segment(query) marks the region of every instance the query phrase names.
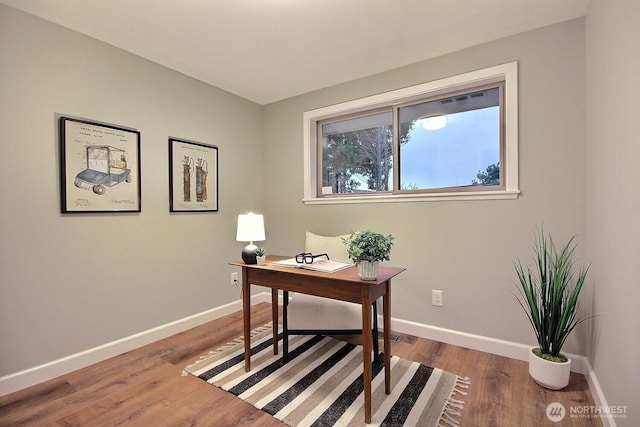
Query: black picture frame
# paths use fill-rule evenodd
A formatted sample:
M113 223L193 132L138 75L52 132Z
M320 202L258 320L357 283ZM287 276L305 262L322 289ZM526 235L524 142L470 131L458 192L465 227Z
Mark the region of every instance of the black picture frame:
M170 212L218 212L218 147L198 142L169 137L169 188Z
M114 213L141 212L141 190L140 131L133 129L90 120L63 116L59 116L61 201L61 213L66 214L79 213Z

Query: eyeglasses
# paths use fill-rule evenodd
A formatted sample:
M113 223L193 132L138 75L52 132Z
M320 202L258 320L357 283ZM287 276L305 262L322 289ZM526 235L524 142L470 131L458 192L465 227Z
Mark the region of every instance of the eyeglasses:
M328 254L324 253L325 254L314 255L311 253L301 253L294 256L297 263L302 264L312 264L316 258L321 257L326 257L326 260L330 260Z

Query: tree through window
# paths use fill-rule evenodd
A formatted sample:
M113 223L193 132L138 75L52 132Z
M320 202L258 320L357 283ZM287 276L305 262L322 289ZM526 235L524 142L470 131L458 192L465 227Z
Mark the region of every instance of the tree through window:
M322 189L330 189L331 194L340 194L392 190L393 144L392 121L392 111L385 111L339 121L324 123L319 126L322 133Z
M444 198L516 198L518 193L517 136L517 63L510 63L461 75L305 112L305 203L325 200L329 202L377 200L382 201L409 199L440 200Z

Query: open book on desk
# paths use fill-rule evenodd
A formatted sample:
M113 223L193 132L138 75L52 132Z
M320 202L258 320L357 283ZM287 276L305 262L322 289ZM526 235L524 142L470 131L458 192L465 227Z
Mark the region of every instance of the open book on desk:
M314 260L314 262L310 264L302 263L298 263L295 258L291 258L273 262L273 265L280 266L288 267L299 268L322 272L330 273L342 270L353 266L355 264L331 260Z

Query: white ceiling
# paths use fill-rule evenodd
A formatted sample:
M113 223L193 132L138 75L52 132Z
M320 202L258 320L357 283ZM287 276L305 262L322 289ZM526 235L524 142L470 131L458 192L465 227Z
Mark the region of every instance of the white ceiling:
M260 104L264 104L399 67L506 36L586 15L590 0L0 0L3 3L85 34Z

